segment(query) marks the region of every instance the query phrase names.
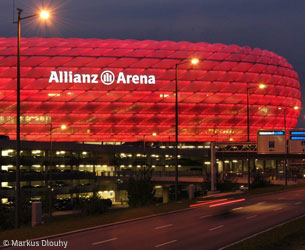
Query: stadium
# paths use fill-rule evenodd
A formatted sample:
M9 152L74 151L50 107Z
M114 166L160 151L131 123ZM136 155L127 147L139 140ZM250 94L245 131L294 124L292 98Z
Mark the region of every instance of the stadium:
M21 45L21 139L32 141L49 141L51 132L53 141L93 142L126 142L146 140L151 141L174 141L175 131L175 68L178 64L177 78L178 88L179 142L240 141L247 141L247 90L249 93L250 141L256 141L256 129L290 129L295 127L300 112L294 107L300 107L300 85L297 74L286 60L272 52L255 48L218 44L163 41L145 41L106 39L23 38ZM16 38L0 38L0 134L7 135L12 139L16 139ZM200 62L194 66L188 61L196 57ZM259 84L263 84L267 87L261 90Z

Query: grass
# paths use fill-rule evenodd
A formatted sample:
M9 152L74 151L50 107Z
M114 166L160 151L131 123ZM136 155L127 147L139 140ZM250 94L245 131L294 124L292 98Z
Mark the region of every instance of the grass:
M266 250L264 249L273 250L288 250L286 249L293 250L305 250L305 217L286 224L257 236L225 249L228 250Z
M18 229L15 229L3 231L0 232L0 243L4 240L13 240L17 239L19 240L32 239L71 231L95 226L103 225L111 223L116 222L157 214L188 208L190 204L194 203L194 201L184 200L186 201L175 202L171 202L167 204L152 205L143 207L135 208L129 208L113 209L103 214L99 215L95 215L83 217L78 215L70 215L53 217L47 224L39 225L33 228L29 225L25 225Z

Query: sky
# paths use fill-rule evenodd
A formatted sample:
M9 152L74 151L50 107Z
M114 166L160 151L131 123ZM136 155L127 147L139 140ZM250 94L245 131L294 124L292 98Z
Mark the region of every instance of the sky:
M305 90L305 49L305 0L299 0L159 0L85 0L48 0L44 1L32 0L0 0L0 37L11 37L16 36L16 24L12 23L14 16L16 20L16 11L13 16L13 6L24 9L24 16L33 14L42 6L52 7L52 21L49 25L41 27L36 20L30 19L23 22L22 27L22 37L29 37L41 36L46 37L60 37L97 38L140 39L182 41L236 44L242 46L247 46L270 50L287 59L299 74L302 94ZM302 108L297 127L305 127L304 115L305 108ZM305 102L305 93L302 97L303 107Z

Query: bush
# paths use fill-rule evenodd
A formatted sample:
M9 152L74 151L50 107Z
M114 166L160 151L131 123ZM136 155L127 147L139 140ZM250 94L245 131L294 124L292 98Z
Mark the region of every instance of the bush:
M225 191L232 191L237 189L238 188L237 177L235 174L221 174L217 173L216 176L216 189L222 192ZM202 189L204 193L205 195L209 189L210 191L211 185L211 180L210 175L206 175L204 178L204 181L202 185Z
M1 230L5 230L10 229L15 227L15 207L11 205L1 204L0 205L0 228ZM31 206L27 204L23 203L21 203L20 216L19 215L20 220L20 224L26 224L30 222L31 220Z
M224 174L222 175L218 175L217 178L217 183L216 185L218 190L223 191L232 191L236 189L238 185L237 182L237 178L235 174Z
M80 210L83 215L101 214L107 211L112 205L112 203L110 199L102 199L96 198L93 198L89 199L80 199L77 201L76 202L75 208Z
M265 187L270 185L270 181L266 179L264 175L261 171L256 171L258 172L255 172L254 178L252 183L251 186L253 188Z
M0 204L0 229L3 230L14 228L15 216L15 212L13 208L6 206L8 205Z

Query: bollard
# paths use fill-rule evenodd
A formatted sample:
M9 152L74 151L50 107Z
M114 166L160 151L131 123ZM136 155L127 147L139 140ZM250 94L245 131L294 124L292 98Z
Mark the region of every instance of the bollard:
M40 202L32 202L32 227L37 226L35 225L41 224L42 220L42 203Z
M163 204L168 203L169 199L169 192L168 188L164 187L162 187L163 199L163 203L165 203Z
M190 184L188 187L188 196L190 200L195 198L194 197L195 188L194 184Z

